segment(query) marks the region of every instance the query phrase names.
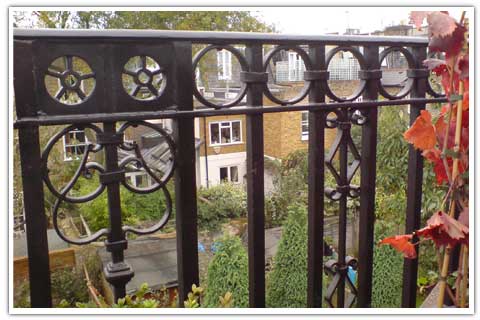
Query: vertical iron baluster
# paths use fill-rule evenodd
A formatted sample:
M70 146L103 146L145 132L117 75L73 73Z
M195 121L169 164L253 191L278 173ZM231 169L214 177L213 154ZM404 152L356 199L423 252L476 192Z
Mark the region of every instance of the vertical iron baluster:
M119 298L123 298L126 294L126 284L135 275L132 269L124 260L124 252L127 248L127 242L122 227L122 221L120 195L120 182L124 173L118 166L118 154L117 147L121 140L116 135L116 122L107 122L102 126L104 127L103 142L97 134L97 141L103 144L105 149L105 166L106 172L100 175L100 179L102 183L107 185L107 192L109 216L109 232L107 240L105 241L106 249L111 253L112 261L108 263L104 269L105 277L109 283L113 286L114 301L116 302Z
M247 197L248 219L248 245L249 279L249 305L253 308L265 307L265 245L264 222L264 149L263 126L263 114L256 114L252 115L247 115L246 125L247 133ZM262 46L257 44L246 46L246 57L249 67L249 72L263 72L262 59ZM247 92L247 104L253 107L262 106L263 102L263 83L250 83Z
M338 130L340 130L342 135L339 151L339 167L340 185L342 189L347 191L342 191L342 195L339 201L338 243L338 255L339 271L344 275L347 271L345 263L346 251L347 214L347 199L349 182L347 178L348 166L348 145L347 145L350 127L348 112L346 109L342 109L339 113L338 124L339 122ZM345 305L345 278L343 275L337 288L337 307L343 308Z
M419 150L414 149L412 145L409 145L408 171L407 190L407 198L406 221L405 233L411 233L420 227L422 191L423 171L423 158ZM418 266L418 258L414 259L404 259L403 280L402 303L402 307L416 307L416 290ZM427 81L426 77L416 77L410 95L413 98L418 98L425 97ZM424 69L423 62L426 58L426 47L414 47L412 50L415 60L417 70ZM420 113L420 111L425 109L425 103L410 104L410 125L414 122Z
M360 188L361 192L360 199L359 232L358 286L358 296L357 307L370 307L371 303L373 259L374 235L375 207L376 156L377 132L377 127L378 107L373 107L361 113L366 117L366 122L362 125L361 176ZM366 88L363 96L364 100L377 100L378 96L379 74L380 65L379 58L379 48L375 46L364 47L364 55L366 63L366 67L372 76L367 79Z
M307 300L307 307L322 307L322 289L323 267L323 250L324 242L323 238L324 232L324 174L325 130L326 113L322 111L310 111L308 117L309 122L308 169L308 265ZM309 54L312 64L313 70L318 71L325 71L326 67L325 62L325 46L320 45L312 46L309 47ZM309 101L314 103L319 102L325 102L325 96L324 81L317 79L312 84L312 88L309 95Z
M52 307L49 261L49 254L47 234L47 218L45 214L43 185L41 168L38 164L40 163L39 128L36 126L30 127L20 128L18 132L19 138L20 153L24 201L24 209L26 228L28 260L31 307Z
M40 157L39 132L38 126L31 126L18 129L22 181L23 187L24 205L29 273L30 295L31 307L52 307L47 228L47 218L45 214L42 172ZM14 82L15 92L22 93L15 96L15 104L17 117L36 116L35 105L35 88L33 74L33 63L32 42L16 41L14 45Z
M199 285L198 247L197 210L196 180L194 122L194 118L181 118L174 121L174 130L175 140L177 147L176 152L177 166L175 172L175 192L177 247L178 289L179 306L183 307L183 303L187 298L193 284ZM191 42L174 42L175 69L174 76L175 95L174 99L178 109L184 111L193 110L193 89L194 81L192 67L192 47Z

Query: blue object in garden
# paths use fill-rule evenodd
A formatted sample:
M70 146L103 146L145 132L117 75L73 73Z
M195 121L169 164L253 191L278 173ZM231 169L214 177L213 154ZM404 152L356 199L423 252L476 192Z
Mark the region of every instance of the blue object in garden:
M205 248L203 244L199 242L198 243L198 250L199 252L203 252L203 253L205 252Z
M356 279L356 275L357 273L350 265L348 268L347 275L352 283L355 284Z

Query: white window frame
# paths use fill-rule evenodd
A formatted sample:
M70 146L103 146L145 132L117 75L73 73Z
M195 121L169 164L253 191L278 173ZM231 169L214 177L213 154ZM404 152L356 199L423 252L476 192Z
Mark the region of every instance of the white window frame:
M136 177L139 176L146 176L147 182L147 186L145 187L150 187L152 184L152 180L151 176L145 171L142 170L138 171L125 172L125 177L129 179L131 183L134 187L141 188L137 185L136 181Z
M232 78L232 53L227 50L223 49L217 52L218 77L219 80L231 80Z
M80 159L81 155L72 156L72 157L67 156L67 148L75 147L79 147L83 146L86 147L88 143L89 142L86 134L84 130L72 130L63 135L63 145L64 157L64 161L70 161ZM83 143L71 144L67 144L66 141L66 135L72 133L76 134L79 133L83 133L85 140ZM74 139L78 140L76 137Z
M301 114L301 122L300 126L301 130L301 140L308 140L309 135L309 131L308 130L306 131L303 130L303 126L306 124L308 129L309 124L308 117L308 111L302 111ZM307 115L307 119L305 120L303 119L303 115L305 114Z
M242 124L241 120L229 120L225 121L221 121L209 122L209 130L210 146L223 146L228 145L243 144ZM221 128L230 128L230 132L231 142L227 143L222 143L222 137L221 132L222 132ZM212 125L214 124L218 124L219 130L219 143L213 143L212 138ZM236 122L240 123L239 124L240 132L240 140L238 141L233 141L233 123L235 123ZM229 123L229 125L227 126L222 126L222 123Z
M222 180L220 175L221 169L227 168L227 181L234 184L239 184L240 182L239 169L239 165L229 165L227 166L223 166L219 167L219 174L220 180L219 178L220 183L225 182L225 180ZM236 167L237 169L237 181L232 181L231 173L231 169L233 168Z

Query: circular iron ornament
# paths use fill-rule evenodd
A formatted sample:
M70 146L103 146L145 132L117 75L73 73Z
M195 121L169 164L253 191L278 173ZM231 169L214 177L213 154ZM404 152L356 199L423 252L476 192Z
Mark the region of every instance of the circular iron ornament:
M359 64L361 70L366 71L366 62L361 52L357 49L353 47L336 47L328 52L328 54L326 58L326 62L327 70L329 65L335 54L342 51L345 52L350 52L357 60ZM366 86L366 82L364 79L360 79L360 84L354 92L353 94L345 98L339 97L332 91L327 80L326 90L327 96L333 100L339 102L353 101L361 95L364 90Z
M429 80L433 73L432 69L431 71L430 69L430 74L428 78L427 79L427 93L433 97L436 98L445 97L445 93L438 92L434 90ZM429 52L427 56L429 58L427 59L434 58L437 53L438 55L438 52Z
M122 185L130 191L136 193L145 194L153 192L161 188L165 187L166 184L173 175L176 162L175 155L175 144L172 138L165 130L154 124L144 121L137 121L133 122L125 122L116 133L123 133L130 127L145 126L151 128L162 136L167 144L171 155L166 169L162 177L159 178L148 165L147 162L142 155L139 147L137 143L123 142L119 147L124 150L129 151L134 151L135 155L125 157L119 164L119 169L125 169L128 164L135 164L135 166L143 168L146 172L155 182L154 184L149 187L141 188L130 185L126 181L122 181Z
M226 50L232 53L237 59L240 65L242 71L247 72L249 68L246 60L242 53L237 49L232 46L228 45L209 45L198 52L194 57L192 63L192 67L193 71L192 75L193 87L193 93L197 100L204 105L210 107L217 109L228 108L236 105L242 100L246 93L247 85L242 81L240 91L235 99L229 102L222 104L216 104L209 101L201 95L196 85L196 76L195 71L201 59L210 51L215 50L219 51Z
M78 56L67 55L53 59L46 71L45 78L45 83L48 76L58 79L60 89L53 95L47 90L49 95L58 102L67 105L77 105L82 103L91 96L95 89L95 73L85 59ZM88 79L94 79L93 88L87 92L87 91L82 88L82 82ZM65 59L65 68L63 71L53 63L59 59ZM75 102L68 100L70 95L72 92L76 94L80 100L79 102ZM73 59L77 60L86 67L88 71L81 70L80 66L73 64Z
M92 178L91 170L96 170L100 172L104 171L103 167L99 164L88 162L88 157L91 152L95 153L99 151L103 148L101 145L88 142L86 143L85 150L79 162L78 168L73 176L67 184L61 191L57 190L50 180L48 164L48 159L55 144L67 134L71 131L76 130L83 130L86 128L92 129L95 133L102 133L102 130L97 126L90 124L83 125L71 125L65 128L56 134L50 139L42 153L41 160L41 164L43 179L48 188L52 193L56 197L70 203L82 203L90 201L99 196L105 190L105 185L100 184L96 190L89 194L84 196L74 197L67 195L82 174L87 178Z
M130 226L123 226L122 229L124 233L129 232L139 235L145 235L153 233L159 230L164 227L170 218L172 211L172 200L169 192L166 186L160 186L165 196L166 204L166 208L164 213L161 219L154 225L147 228L137 228Z
M415 59L410 51L403 47L389 47L381 52L379 59L381 65L383 61L390 53L395 52L399 52L406 58L409 69L415 69ZM387 92L380 81L379 89L379 93L384 97L391 100L399 99L405 97L411 90L413 86L414 80L413 78L407 78L407 82L402 90L396 94L391 94Z
M161 96L166 87L167 80L163 69L156 60L149 56L143 55L130 57L129 60L125 63L122 74L132 77L134 87L130 88L125 81L122 81L123 88L133 99L141 101L156 99ZM141 66L133 70L127 68L127 63L133 59L141 60ZM147 59L154 62L153 69L148 67ZM146 97L138 97L139 93L146 93L150 95Z
M299 47L285 45L281 45L274 48L268 52L264 58L263 69L264 72L267 72L268 65L275 54L283 50L288 51L290 50L296 52L302 59L305 65L306 70L308 71L312 70L312 65L308 55L304 50ZM304 81L305 83L303 87L301 92L295 97L291 99L287 100L283 100L278 98L273 95L268 87L268 83L265 83L264 92L266 97L267 97L272 101L278 104L283 105L294 104L299 102L304 99L307 95L312 85L312 81Z

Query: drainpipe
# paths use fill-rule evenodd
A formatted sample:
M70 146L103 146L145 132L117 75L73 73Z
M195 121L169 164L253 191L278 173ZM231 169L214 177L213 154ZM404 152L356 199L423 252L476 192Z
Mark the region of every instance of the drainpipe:
M204 130L204 134L203 136L204 140L204 144L205 162L206 182L206 187L209 188L209 183L208 164L208 153L206 132L207 130L206 121L206 117L203 117Z

